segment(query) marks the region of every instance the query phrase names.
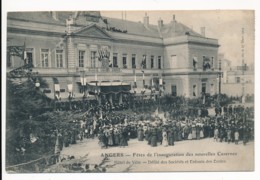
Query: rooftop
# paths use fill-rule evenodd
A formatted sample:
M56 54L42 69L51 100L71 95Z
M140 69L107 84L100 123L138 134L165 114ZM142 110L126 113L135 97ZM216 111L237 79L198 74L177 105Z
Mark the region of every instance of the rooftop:
M53 12L47 11L43 12L37 11L39 12L8 12L8 19L18 20L22 21L31 22L62 25L66 27L66 19L70 18L74 18L77 26L86 26L89 22L94 23L98 26L104 29L117 32L122 32L130 34L145 36L159 38L175 37L178 36L189 35L203 37L202 35L194 31L182 23L178 22L174 19L169 24L163 24L159 27L158 25L150 25L152 24L145 25L144 23L125 20L107 17L102 17L99 11L59 11Z

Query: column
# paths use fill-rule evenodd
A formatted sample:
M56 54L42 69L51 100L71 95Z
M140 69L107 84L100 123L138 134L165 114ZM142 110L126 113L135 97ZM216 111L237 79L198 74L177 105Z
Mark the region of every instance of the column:
M73 43L72 38L73 37L69 36L67 42L68 58L68 68L74 68L75 66L75 48Z

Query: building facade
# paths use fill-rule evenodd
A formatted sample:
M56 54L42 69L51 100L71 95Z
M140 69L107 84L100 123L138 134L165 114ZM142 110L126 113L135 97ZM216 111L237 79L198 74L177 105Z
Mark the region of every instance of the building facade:
M153 25L149 23L149 18L146 13L142 22L135 22L119 19L110 18L101 16L100 12L89 11L91 12L12 12L8 13L7 29L7 46L23 46L25 49L25 57L27 62L32 63L34 72L36 72L46 80L49 85L48 93L51 94L58 90L61 98L67 96L68 92L73 91L76 96L82 96L82 87L93 82L106 83L110 82L112 86L119 82L129 85L131 90L135 87L137 93L139 88L145 88L147 93L154 86L158 91L158 87L162 86L164 90L164 94L170 94L174 96L184 96L190 98L200 97L202 94L207 93L213 95L218 93L218 84L217 79L219 74L218 51L218 40L205 37L205 28L201 28L201 33L196 32L176 20L174 14L170 23L164 25L163 20L159 19L157 25ZM7 63L9 72L10 71L25 64L20 57L12 56L8 56ZM101 86L103 84L95 84Z
M219 57L222 57L222 68L223 72L222 85L222 92L228 95L229 96L238 97L245 96L243 97L248 97L254 95L254 66L245 64L244 66L232 66L232 62L224 58L223 54L220 54Z

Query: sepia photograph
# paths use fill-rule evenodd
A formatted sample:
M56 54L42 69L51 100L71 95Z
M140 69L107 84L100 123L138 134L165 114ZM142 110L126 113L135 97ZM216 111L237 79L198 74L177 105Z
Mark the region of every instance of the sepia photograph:
M112 173L165 172L251 172L255 170L255 21L255 10L138 10L95 11L86 9L85 11L7 11L6 27L6 93L5 148L5 170L7 174L44 173Z

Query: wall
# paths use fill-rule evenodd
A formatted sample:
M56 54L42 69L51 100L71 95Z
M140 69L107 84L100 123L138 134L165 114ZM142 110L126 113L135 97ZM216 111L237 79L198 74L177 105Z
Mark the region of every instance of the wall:
M165 46L165 54L164 63L165 69L184 69L189 67L188 64L188 45L186 44L182 44L180 45L171 45ZM173 63L169 62L172 60L171 57L172 55L176 55L177 56L177 60L176 67L173 66Z
M229 96L242 96L242 84L238 84L228 83L230 84L225 83L227 84L222 84L221 89L222 93L227 94ZM250 95L254 94L254 84L248 83L249 84L245 84L245 95L249 94Z

